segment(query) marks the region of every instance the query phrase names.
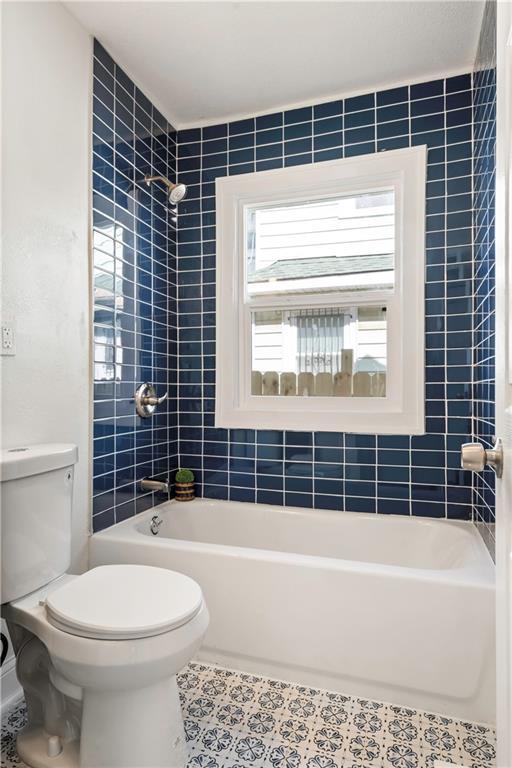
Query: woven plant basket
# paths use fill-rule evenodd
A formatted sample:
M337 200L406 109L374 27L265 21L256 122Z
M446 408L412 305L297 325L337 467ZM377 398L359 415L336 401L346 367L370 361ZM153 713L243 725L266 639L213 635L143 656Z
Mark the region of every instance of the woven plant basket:
M188 482L184 483L175 481L175 496L176 500L181 501L190 501L194 499L195 495L194 482Z

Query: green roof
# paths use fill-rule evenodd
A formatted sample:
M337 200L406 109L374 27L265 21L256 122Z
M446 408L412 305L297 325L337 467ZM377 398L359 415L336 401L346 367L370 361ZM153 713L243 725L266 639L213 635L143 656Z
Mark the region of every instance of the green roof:
M377 255L342 257L334 256L287 259L278 260L269 266L256 271L249 276L249 283L265 282L271 280L290 280L362 273L388 271L393 269L393 254L377 254Z

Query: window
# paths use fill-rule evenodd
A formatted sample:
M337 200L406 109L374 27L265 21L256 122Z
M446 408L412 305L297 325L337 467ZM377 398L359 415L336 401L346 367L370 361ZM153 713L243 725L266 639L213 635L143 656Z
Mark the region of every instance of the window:
M123 274L114 275L114 250L119 257L123 257L123 228L111 221L108 217L104 217L96 226L93 232L93 254L94 262L93 273L94 329L94 382L121 381L123 357L123 349L121 343L121 331L119 325L115 328L113 320L115 312L123 312L125 301L123 294ZM124 268L129 266L120 261Z
M426 148L417 147L344 160L217 179L217 363L216 422L217 426L397 433L420 433L424 431L423 359L424 355L424 236Z

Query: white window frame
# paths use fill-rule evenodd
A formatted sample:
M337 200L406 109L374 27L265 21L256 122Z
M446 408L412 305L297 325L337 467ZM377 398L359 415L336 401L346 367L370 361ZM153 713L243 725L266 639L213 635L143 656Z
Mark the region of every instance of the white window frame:
M315 431L342 431L379 434L424 434L424 318L426 146L419 146L329 162L272 170L216 179L217 240L217 279L216 302L217 323L215 423L217 427L279 429ZM245 217L247 208L382 190L393 188L395 196L395 290L335 292L308 296L307 306L303 297L291 294L261 298L246 296ZM377 303L387 306L387 377L385 397L295 397L251 395L251 312L255 309L367 305Z

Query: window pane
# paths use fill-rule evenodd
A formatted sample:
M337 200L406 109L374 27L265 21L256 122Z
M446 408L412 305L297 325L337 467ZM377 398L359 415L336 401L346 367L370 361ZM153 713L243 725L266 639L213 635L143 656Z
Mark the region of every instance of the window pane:
M394 191L388 190L298 203L248 208L246 216L247 291L249 296L285 293L383 289L394 285L394 256L395 244L394 221Z
M252 356L251 395L384 397L386 393L386 308L380 306L347 308L331 307L291 310L260 310L252 313Z

